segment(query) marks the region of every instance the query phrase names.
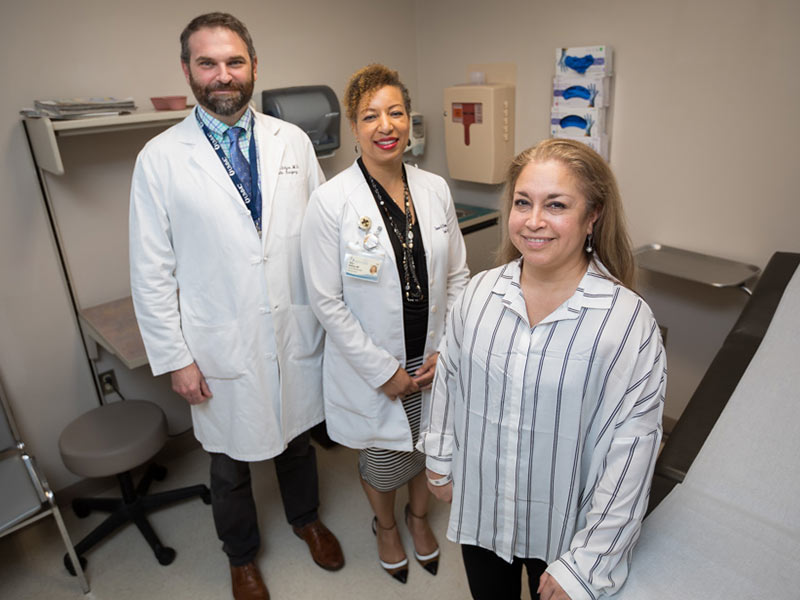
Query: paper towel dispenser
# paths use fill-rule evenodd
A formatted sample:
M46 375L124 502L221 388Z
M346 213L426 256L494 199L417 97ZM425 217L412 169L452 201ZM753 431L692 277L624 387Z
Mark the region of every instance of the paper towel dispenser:
M262 111L266 114L292 123L303 129L311 139L317 155L331 155L340 145L340 107L337 97L330 87L323 85L314 85L310 86L296 86L262 91Z

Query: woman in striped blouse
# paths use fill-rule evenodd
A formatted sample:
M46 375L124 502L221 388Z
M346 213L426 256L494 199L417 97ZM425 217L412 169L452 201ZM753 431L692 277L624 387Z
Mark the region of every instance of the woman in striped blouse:
M625 580L647 503L652 472L661 437L661 419L666 380L665 354L656 322L647 304L631 290L634 266L616 182L605 160L585 145L565 139L549 139L517 156L508 172L504 211L508 224L501 254L504 265L475 275L448 315L446 352L440 358L432 398L418 447L427 454L429 486L436 496L452 503L447 536L461 546L473 598L520 598L522 566L527 567L531 596L545 600L592 599L616 592Z

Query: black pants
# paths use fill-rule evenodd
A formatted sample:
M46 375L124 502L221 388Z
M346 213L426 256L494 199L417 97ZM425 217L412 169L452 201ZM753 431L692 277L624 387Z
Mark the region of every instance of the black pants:
M251 486L250 463L236 460L224 454L211 453L210 482L213 515L218 537L223 543L223 550L228 556L231 565L241 566L254 560L260 546L260 537L256 509ZM286 518L291 525L300 527L316 520L319 501L315 448L309 444L310 436L308 431L291 441L285 451L273 459L275 466Z
M529 582L529 588L532 600L538 600L539 596L537 592L540 577L548 565L540 559L515 557L510 564L490 550L470 545L461 545L462 555L472 597L476 600L520 600L521 594L522 566L526 566Z

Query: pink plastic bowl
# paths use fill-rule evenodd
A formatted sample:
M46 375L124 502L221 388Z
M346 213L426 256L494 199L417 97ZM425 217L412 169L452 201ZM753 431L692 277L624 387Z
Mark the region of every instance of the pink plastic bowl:
M153 105L156 110L180 110L186 108L187 100L187 96L163 96L161 97L154 97L150 98Z

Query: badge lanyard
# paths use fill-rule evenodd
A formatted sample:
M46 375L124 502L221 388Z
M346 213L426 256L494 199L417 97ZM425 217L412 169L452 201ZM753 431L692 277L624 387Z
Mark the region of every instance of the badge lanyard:
M261 231L261 197L257 164L257 152L254 132L252 133L249 148L249 162L251 178L252 194L248 193L234 169L229 159L224 152L220 143L216 140L211 132L205 124L201 123L203 131L223 165L227 173L243 200L245 204L251 212L256 214L255 222L259 235Z

